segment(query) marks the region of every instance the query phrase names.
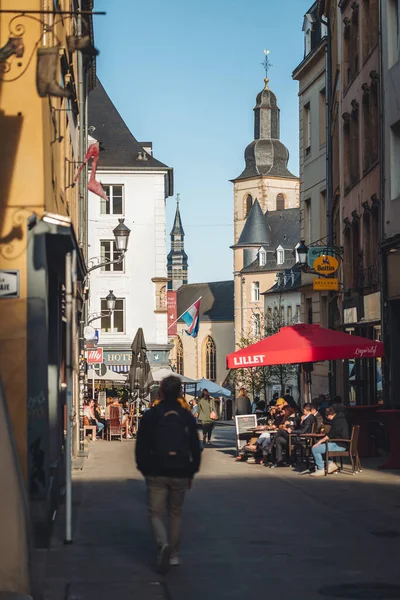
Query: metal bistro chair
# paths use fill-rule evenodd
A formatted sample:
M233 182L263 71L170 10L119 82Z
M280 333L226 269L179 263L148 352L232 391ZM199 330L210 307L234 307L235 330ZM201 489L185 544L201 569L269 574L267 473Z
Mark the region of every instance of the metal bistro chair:
M343 439L331 439L326 442L326 456L325 475L328 475L328 465L330 458L340 458L340 470L343 470L343 457L349 457L351 463L353 475L362 471L358 451L358 443L360 430L360 426L356 424L352 429L351 439L347 440ZM328 442L334 442L338 444L343 443L349 444L349 449L341 451L328 451Z
M122 419L122 410L120 406L110 406L110 419L108 424L108 428L107 435L109 441L111 441L112 437L119 437L122 442L122 434L123 430Z
M297 450L300 450L300 460L306 464L306 469L309 469L309 460L311 453L311 449L313 442L312 438L307 437L307 433L303 436L298 434L291 433L289 436L288 449L289 461L293 466L297 459ZM316 433L317 425L315 422L312 427L311 434Z

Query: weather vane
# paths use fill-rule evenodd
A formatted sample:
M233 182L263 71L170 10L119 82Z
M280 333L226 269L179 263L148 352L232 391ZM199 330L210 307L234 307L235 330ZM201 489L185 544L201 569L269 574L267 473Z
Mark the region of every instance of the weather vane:
M176 198L177 205L179 208L180 200L180 195L181 194L177 193Z
M264 49L264 53L265 57L262 63L260 64L264 67L265 71L267 80L268 78L268 73L269 69L273 66L270 61L269 59L269 55L270 51Z

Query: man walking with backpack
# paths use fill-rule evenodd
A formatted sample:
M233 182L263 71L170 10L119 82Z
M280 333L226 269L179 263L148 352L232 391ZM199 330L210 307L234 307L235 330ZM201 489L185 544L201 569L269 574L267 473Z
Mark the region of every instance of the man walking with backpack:
M152 530L158 546L158 568L161 574L167 573L170 567L180 565L179 553L181 534L181 512L186 491L191 487L193 478L200 468L200 446L195 419L190 412L190 408L181 397L181 382L178 377L170 376L162 381L160 388L160 398L150 410L144 413L139 427L136 446L136 459L138 468L146 479L149 516ZM166 510L169 517L169 537L164 521Z

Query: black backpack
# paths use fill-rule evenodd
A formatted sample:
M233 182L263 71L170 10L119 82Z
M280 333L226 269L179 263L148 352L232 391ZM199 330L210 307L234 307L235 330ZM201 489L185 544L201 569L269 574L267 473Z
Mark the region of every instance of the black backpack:
M153 436L153 454L156 467L167 470L176 471L187 469L191 461L189 426L178 410L173 408L165 410L159 410Z

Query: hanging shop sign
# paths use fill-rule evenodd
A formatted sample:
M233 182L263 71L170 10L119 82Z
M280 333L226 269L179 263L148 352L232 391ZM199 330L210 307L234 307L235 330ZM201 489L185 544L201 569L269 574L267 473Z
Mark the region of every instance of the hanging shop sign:
M167 303L168 325L168 336L177 336L177 294L175 290L168 290L167 293Z
M309 248L308 252L307 263L310 268L314 268L314 261L321 256L325 255L326 256L330 256L335 257L337 254L334 248L325 246L314 246Z
M0 299L6 299L19 298L20 294L20 274L19 270L0 270Z
M339 288L339 282L338 278L317 278L313 280L313 289L319 291L337 291Z
M321 255L314 260L313 269L318 273L325 275L329 275L335 273L339 268L339 261L335 257L325 254L326 255Z
M99 348L88 350L87 353L87 360L88 364L98 364L103 363L103 348L101 347L97 347Z

